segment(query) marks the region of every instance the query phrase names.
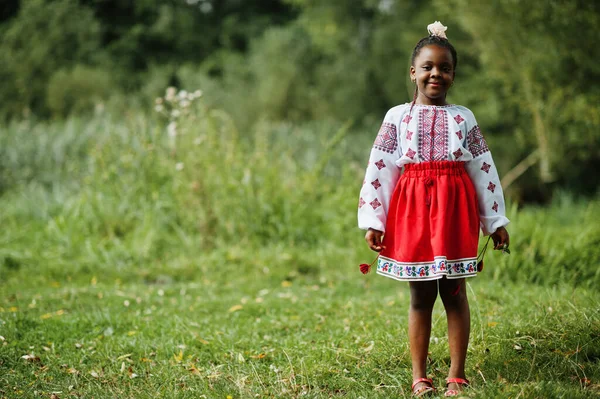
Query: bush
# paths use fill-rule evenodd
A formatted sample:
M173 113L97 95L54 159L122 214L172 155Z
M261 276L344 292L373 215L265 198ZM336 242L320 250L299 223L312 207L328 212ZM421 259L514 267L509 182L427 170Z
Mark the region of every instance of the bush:
M0 63L0 76L3 82L11 82L8 87L3 86L0 92L0 101L4 107L8 106L7 112L15 116L20 116L24 110L28 108L37 113L44 114L49 110L45 101L49 79L60 69L71 68L78 62L95 63L100 45L100 26L94 18L92 10L79 4L78 0L58 0L50 2L42 0L29 0L21 2L21 8L17 16L11 19L4 28L0 48L2 59Z
M81 65L77 65L74 69L64 69L60 70L53 75L48 84L47 95L47 105L54 116L65 116L71 113L84 113L92 111L99 106L102 106L110 97L114 90L114 85L111 76L106 70L89 67Z

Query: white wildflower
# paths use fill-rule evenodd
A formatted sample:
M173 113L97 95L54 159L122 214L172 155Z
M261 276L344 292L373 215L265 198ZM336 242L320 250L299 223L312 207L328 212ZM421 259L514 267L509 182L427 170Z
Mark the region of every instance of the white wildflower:
M180 102L180 106L184 108L185 108L189 107L191 103L189 103L191 102L187 100L183 100Z
M177 134L177 123L175 122L170 122L168 126L167 127L168 136L171 138L175 138Z
M164 109L163 105L159 104L155 106L155 111L160 113L160 111L161 113Z
M195 98L198 98L202 96L203 94L202 90L198 90L200 89L197 90L193 93Z
M180 116L180 111L177 109L175 109L171 111L171 117L176 118Z
M185 99L187 96L188 92L186 90L182 90L178 93L178 97L181 99Z
M176 93L177 91L175 87L168 87L166 90L166 94L165 99L168 101L173 101Z
M177 164L176 162L175 169L178 171L180 171L184 169L184 164L182 162L178 162Z

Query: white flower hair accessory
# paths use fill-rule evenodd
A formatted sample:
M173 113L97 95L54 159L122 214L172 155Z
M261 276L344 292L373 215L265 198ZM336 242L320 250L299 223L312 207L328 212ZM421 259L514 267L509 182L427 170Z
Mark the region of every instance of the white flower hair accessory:
M436 21L433 23L428 25L427 28L428 32L433 36L437 36L442 38L447 39L447 37L445 33L447 29L447 27L443 25L440 21Z

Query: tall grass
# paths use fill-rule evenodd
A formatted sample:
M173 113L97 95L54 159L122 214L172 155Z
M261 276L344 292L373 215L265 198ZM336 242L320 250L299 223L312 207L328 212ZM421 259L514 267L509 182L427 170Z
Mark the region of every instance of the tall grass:
M373 134L350 124L312 123L300 126L263 122L250 129L236 126L224 111L209 109L200 104L194 104L193 111L178 118L176 134L167 134L168 121L155 115L131 114L120 116L101 115L90 119L71 118L66 121L39 124L15 123L2 129L0 136L0 225L0 270L3 275L20 266L33 270L42 266L59 274L100 269L108 273L131 272L134 265L162 265L172 259L217 251L248 254L255 248L273 247L273 260L283 259L304 272L318 272L320 267L347 267L372 257L355 226L356 199ZM550 284L561 282L592 287L600 283L600 270L594 266L600 259L600 226L592 221L600 219L600 203L596 200L578 201L562 193L550 207L518 209L509 205L512 255L505 257L495 253L489 255L487 273L495 279ZM286 252L297 251L291 260Z

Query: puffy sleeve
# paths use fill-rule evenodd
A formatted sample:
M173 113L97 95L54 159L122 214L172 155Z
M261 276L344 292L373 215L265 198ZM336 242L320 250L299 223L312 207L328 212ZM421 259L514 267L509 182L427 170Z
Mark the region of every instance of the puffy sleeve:
M466 135L466 139L468 150L474 158L466 163L466 169L474 185L477 194L481 227L485 236L494 233L498 227L506 226L509 222L505 215L505 202L498 172L494 163L491 153L485 140L477 123L473 117L467 127L468 131Z
M399 124L390 109L386 115L373 145L359 198L358 211L358 227L365 230L372 228L384 232L389 205L391 197L400 176L401 168L397 166L396 161L402 156L398 138Z

